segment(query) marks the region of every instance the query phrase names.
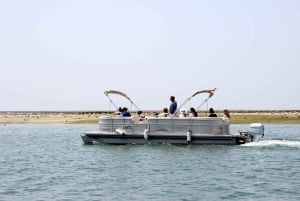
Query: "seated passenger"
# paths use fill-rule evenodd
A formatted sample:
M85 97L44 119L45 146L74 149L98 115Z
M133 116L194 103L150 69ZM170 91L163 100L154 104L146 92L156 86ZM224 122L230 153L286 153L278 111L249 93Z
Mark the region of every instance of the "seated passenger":
M138 117L134 117L133 120L134 123L145 123L146 122L146 118L142 111L138 111L138 113L137 111Z
M169 108L164 108L162 113L159 114L158 117L168 117L169 116L168 109Z
M119 106L118 111L114 112L114 115L121 115L123 110L123 109L124 108L120 107Z
M217 115L212 107L211 109L210 107L209 112L209 117L217 117Z
M191 107L189 113L189 117L198 117L198 115L195 109L196 108Z
M226 109L225 108L224 113L223 119L226 120L230 120L230 114L228 109Z
M187 115L186 111L184 110L186 109L181 109L179 115L179 117L186 117Z
M139 118L145 118L145 116L141 110L137 112Z
M124 107L121 114L123 117L131 117L131 115L129 111L128 113L128 108Z

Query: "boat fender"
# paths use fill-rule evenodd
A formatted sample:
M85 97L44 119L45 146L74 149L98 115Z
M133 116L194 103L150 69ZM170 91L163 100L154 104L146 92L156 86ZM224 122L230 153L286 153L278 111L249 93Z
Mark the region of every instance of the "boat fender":
M125 131L122 129L119 128L115 129L115 131L116 133L121 135L125 135Z
M192 133L193 132L189 131L187 133L187 142L190 142L191 140Z
M150 130L146 129L144 131L144 139L147 140L149 136L148 133L149 135L149 131Z

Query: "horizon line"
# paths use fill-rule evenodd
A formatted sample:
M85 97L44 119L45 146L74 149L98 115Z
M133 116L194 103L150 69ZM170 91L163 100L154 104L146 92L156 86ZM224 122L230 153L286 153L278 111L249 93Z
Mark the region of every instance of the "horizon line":
M0 113L106 113L116 111L114 110L0 110ZM251 113L260 112L299 112L300 114L300 109L231 109L230 112L238 112L236 113L247 112ZM158 112L162 110L143 110L141 111L148 112ZM197 110L201 112L205 112L208 110ZM217 112L221 112L224 110L214 110ZM131 112L136 112L139 110L131 110Z

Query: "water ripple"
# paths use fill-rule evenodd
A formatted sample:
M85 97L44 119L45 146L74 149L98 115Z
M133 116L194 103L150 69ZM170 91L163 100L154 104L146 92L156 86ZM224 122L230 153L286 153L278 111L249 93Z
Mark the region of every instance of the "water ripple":
M270 147L275 146L292 147L296 148L300 148L300 141L286 140L261 140L263 141L248 143L241 146L250 147L265 147L269 146Z
M266 125L266 135L263 141L242 146L219 146L213 145L205 146L141 145L116 146L102 145L88 146L83 144L79 136L83 131L96 129L96 125L8 125L0 130L1 139L0 146L0 175L1 179L0 188L0 200L139 200L292 200L299 200L300 194L298 190L300 185L300 157L298 153L300 131L299 126ZM239 125L233 125L233 129Z

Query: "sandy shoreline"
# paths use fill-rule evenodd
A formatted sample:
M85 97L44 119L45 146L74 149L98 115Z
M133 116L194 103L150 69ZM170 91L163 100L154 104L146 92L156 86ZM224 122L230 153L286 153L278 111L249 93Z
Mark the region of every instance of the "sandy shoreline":
M42 124L47 123L74 123L82 121L82 123L87 122L94 123L92 122L96 123L98 118L101 114L93 112L89 113L75 112L0 112L0 122L1 124L22 123L38 123Z
M67 112L63 111L49 112L41 112L43 111L35 112L23 112L18 111L14 112L10 111L0 112L0 124L9 124L32 123L38 124L57 123L69 124L76 123L97 123L99 116L107 114L106 110L101 112L96 111L92 111L82 112L83 111L75 112ZM292 111L235 111L231 112L232 123L247 123L251 122L274 123L291 123L300 124L300 111ZM204 117L207 114L204 112L199 112L200 116ZM150 116L152 115L153 111L147 111L147 115ZM218 115L223 116L221 112L219 112ZM132 115L135 116L136 115L133 111Z

